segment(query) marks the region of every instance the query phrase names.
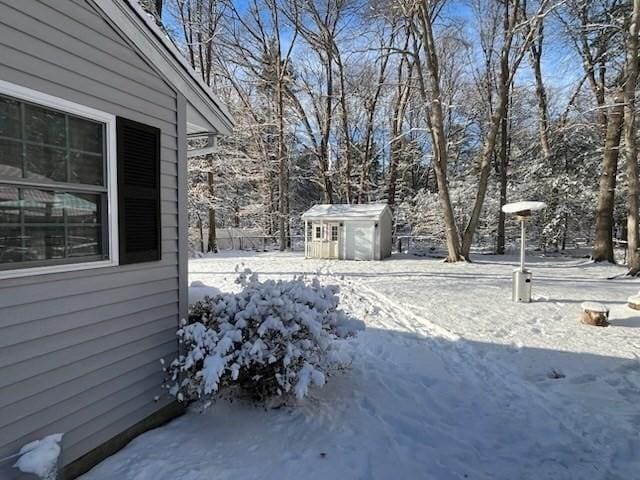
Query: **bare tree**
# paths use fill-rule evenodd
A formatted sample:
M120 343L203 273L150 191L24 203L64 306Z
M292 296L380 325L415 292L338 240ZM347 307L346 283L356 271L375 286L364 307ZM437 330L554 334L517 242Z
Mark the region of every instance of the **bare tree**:
M339 28L344 15L350 6L348 0L327 0L320 2L311 2L304 0L288 0L286 14L295 29L304 40L320 62L323 71L319 86L315 75L305 75L304 70L297 73L301 76L303 92L311 99L309 108L304 105L293 90L289 90L297 111L308 135L310 136L318 161L320 182L324 191L324 202L334 203L334 188L330 172L331 160L330 140L335 118L336 92L334 65L338 65L338 78L342 94L338 101L342 103L342 118L347 157L351 155L351 143L348 133L348 109L346 105L344 82L344 64L338 44ZM313 123L318 126L317 136L312 127Z
M624 91L623 87L617 87L613 99L613 103L607 114L607 124L604 147L602 171L600 178L600 184L596 216L595 238L592 253L592 259L597 262L604 261L615 263L613 244L613 226L614 202L617 179L616 177L617 171L624 113Z
M388 33L384 28L380 33L378 39L380 43L380 51L376 62L378 67L377 74L374 81L372 82L370 94L365 96L364 103L365 116L364 139L364 151L361 152L361 174L358 201L361 203L367 201L370 188L371 171L374 161L374 133L376 125L376 114L386 80L387 73L387 69L390 59L390 48L393 44L395 40L395 33L396 23L395 20L391 23Z
M509 196L524 195L549 199L549 215L540 218L540 245L567 243L571 227L591 241L592 226L571 221L574 212L595 222L594 259L613 260L613 227L618 228L620 203L614 203L619 151L623 148L629 191L628 227L632 262L637 248L637 152L632 133L637 126L634 113L636 76L632 67L631 3L623 0L471 0L477 19L450 14L465 0L394 0L364 4L362 0L249 0L243 4L226 0L164 0L165 16L173 12L177 21L167 27L204 81L231 103L244 132L231 135L235 159L250 158L258 173L249 183L242 183L220 163L199 163L197 215L203 231L210 223L208 248L215 249L215 224L243 225L247 212L237 200L244 188L254 189L252 213L268 235L279 238L280 248L286 248L290 228L300 229L296 213L319 201L348 203L386 200L393 208L398 229L430 233L446 242L448 262L468 260L473 242L497 239L497 252L504 252L508 232L501 209ZM585 71L572 85L565 111L555 117L551 112L543 64L557 60L544 52L568 39ZM565 27L566 37L548 34L554 23L544 23L548 13L558 11L555 20ZM530 61L532 77L517 75L525 57ZM580 192L565 207L558 199ZM469 29L479 36L480 43L468 41ZM429 218L418 210L427 205Z
M277 0L252 0L245 9L240 10L234 3L229 8L234 22L227 36L227 46L233 54L231 62L240 67L245 75L255 83L268 100L268 117L265 133L268 138L262 152L268 158L272 151L277 168L277 198L270 173L265 174L265 180L269 194L269 201L273 211L277 211L277 226L280 250L287 249L289 234L289 151L287 147L288 111L287 95L292 83L292 53L296 44L297 32L293 31L287 41L282 40L285 33L285 23L282 18L281 7ZM251 110L251 100L243 82L238 80L227 68L228 77L237 93ZM264 123L263 119L254 117L256 123Z
M617 19L621 10L621 0L602 0L594 3L584 0L568 0L564 9L557 15L565 26L565 30L581 57L586 79L594 95L597 119L601 129L604 140L603 158L596 212L595 238L592 253L592 259L597 262L604 261L615 263L613 244L613 219L617 169L622 125L624 95L623 90L624 74L616 62L622 41ZM607 91L612 91L611 102L607 102Z
M636 138L637 133L636 112L636 91L638 83L638 41L640 14L640 0L633 0L633 9L629 19L629 25L626 37L626 51L624 99L624 125L625 153L627 165L628 197L628 212L627 225L628 257L629 274L634 276L640 274L640 256L638 250L640 238L639 233L639 200L640 188L638 174L638 166Z
M405 37L402 47L403 52L397 65L395 78L396 86L394 96L392 102L392 113L390 121L390 156L387 187L386 195L388 204L393 208L396 201L396 191L398 175L398 168L406 140L403 134L403 128L405 115L412 89L412 82L413 70L415 63L414 58L404 52L408 50L411 39L410 33L405 29L404 35Z
M542 62L544 42L544 18L539 21L536 39L532 42L530 50L530 60L535 80L535 86L538 111L538 124L540 143L543 159L547 163L551 155L551 149L549 135L549 116L547 96L542 71Z
M480 175L477 193L470 218L462 238L461 255L468 260L474 236L477 229L486 194L488 184L491 162L499 130L507 113L510 95L510 87L517 71L524 56L531 46L538 30L538 25L543 19L549 5L549 0L541 0L536 12L530 20L524 20L523 3L519 0L506 0L503 6L505 13L503 43L500 56L501 71L505 77L499 84L497 104L485 137L481 154ZM521 32L523 37L518 44L517 37Z
M447 136L443 107L443 95L441 89L441 77L439 53L434 34L434 21L445 2L434 2L430 0L421 0L407 10L408 26L412 34L413 57L416 64L416 71L419 91L428 113L427 118L427 124L431 137L434 156L433 164L437 182L439 199L445 222L448 255L447 262L455 262L465 259L461 253L459 237L449 190L447 176L448 162L449 158ZM422 75L426 70L427 76Z
M192 67L199 72L203 80L209 87L213 87L213 71L216 60L215 49L217 45L217 37L220 31L223 6L219 0L175 0L175 7L176 15L180 20L179 28L181 28L188 59ZM214 178L214 160L213 155L209 155L210 167L207 176L207 191L210 198L208 213L208 230L207 251L217 252L216 225ZM162 2L156 2L156 7L160 6L159 12L162 7Z

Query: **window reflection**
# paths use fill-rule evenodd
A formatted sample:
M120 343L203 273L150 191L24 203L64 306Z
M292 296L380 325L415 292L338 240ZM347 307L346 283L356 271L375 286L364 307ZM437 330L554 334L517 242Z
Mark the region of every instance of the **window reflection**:
M105 194L68 192L0 185L0 263L7 264L18 262L29 262L84 257L105 257L102 205L106 203Z
M108 257L107 230L107 200L105 166L105 124L1 95L0 95L0 270L26 266L77 261L82 258L100 260Z

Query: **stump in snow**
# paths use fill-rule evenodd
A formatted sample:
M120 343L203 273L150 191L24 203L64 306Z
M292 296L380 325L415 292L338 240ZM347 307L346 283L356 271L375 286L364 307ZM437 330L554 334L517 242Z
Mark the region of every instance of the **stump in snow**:
M593 302L585 302L581 304L582 312L581 321L585 324L593 326L605 327L609 325L608 319L609 317L609 309L604 304Z
M640 310L640 293L635 295L630 296L627 300L628 303L627 306L635 310Z

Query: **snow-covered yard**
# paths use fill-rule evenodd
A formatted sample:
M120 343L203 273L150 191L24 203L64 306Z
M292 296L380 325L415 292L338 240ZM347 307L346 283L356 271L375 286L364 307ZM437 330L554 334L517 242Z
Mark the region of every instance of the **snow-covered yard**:
M627 308L624 300L640 288L640 283L627 279L606 279L623 272L621 268L592 265L585 260L548 258L534 259L534 304L513 304L510 299L511 273L517 258L481 256L473 264L447 265L436 259L396 256L384 262L351 262L304 260L299 254L259 254L237 252L191 261L190 278L224 290L236 289L234 267L241 263L265 277L291 277L302 272L320 275L324 282L341 285L342 307L366 321L367 330L351 342L357 354L352 369L333 378L298 406L269 410L246 403L220 401L202 414L197 409L159 429L147 433L85 475L84 479L170 480L233 479L379 479L402 478L449 479L638 479L640 462L640 313ZM612 326L603 329L579 324L580 303L586 300L605 302L611 309Z

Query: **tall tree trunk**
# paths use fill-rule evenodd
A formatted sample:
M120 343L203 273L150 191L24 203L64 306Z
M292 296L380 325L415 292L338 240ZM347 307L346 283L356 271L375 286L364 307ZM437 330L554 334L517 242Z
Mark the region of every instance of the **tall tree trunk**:
M198 214L197 225L199 231L200 247L201 253L205 254L205 245L204 240L203 225L202 218Z
M462 237L461 253L466 259L470 259L470 252L474 237L479 221L488 185L492 157L494 156L496 142L498 133L501 127L505 133L507 124L505 122L508 107L511 79L509 64L509 57L513 40L512 21L509 8L509 2L504 2L503 32L504 40L500 58L500 79L498 87L498 105L491 116L481 154L480 175L478 189L470 218ZM500 207L499 220L504 217ZM499 153L506 155L506 147ZM506 140L506 134L503 139L503 144ZM502 183L501 185L501 198L502 196ZM501 157L501 165L504 160Z
M211 252L216 253L218 252L216 236L216 222L215 209L209 205L208 212L208 220L209 224L207 252ZM212 203L214 200L214 187L213 172L207 172L208 192Z
M463 235L462 242L461 253L464 258L469 259L473 238L478 226L481 213L488 185L491 162L499 128L501 124L501 119L505 116L508 100L507 98L508 94L506 90L499 92L499 103L487 134L481 155L480 176L478 188L471 216Z
M324 188L324 197L325 203L333 204L333 187L329 172L330 162L330 154L329 145L331 130L333 111L333 63L331 51L327 50L325 69L326 77L326 93L324 117L322 128L322 136L320 142L320 163L322 179L322 184Z
M265 167L264 165L265 172L263 182L264 187L266 191L265 194L265 201L267 209L266 236L272 237L275 231L275 227L273 221L273 217L274 213L273 209L274 201L274 192L273 185L272 176L269 171L268 161L265 161Z
M344 66L339 51L336 54L336 64L338 68L338 72L340 89L340 97L341 117L346 165L345 176L346 184L345 194L346 192L346 203L352 203L352 195L351 174L353 161L352 156L352 150L351 138L349 130L349 113L346 96L346 86Z
M358 203L363 203L367 201L367 197L371 180L371 170L373 162L372 149L372 136L374 128L375 105L369 104L366 108L367 125L365 133L365 144L364 153L362 156L362 169L360 179L360 183L358 195Z
M442 104L442 95L440 85L440 71L437 47L434 40L430 7L431 3L424 0L419 3L419 17L427 70L429 78L430 96L424 81L421 65L416 65L416 71L419 81L421 94L424 101L431 103L428 121L434 152L433 164L438 187L438 195L445 223L448 253L447 262L455 262L464 260L460 247L459 237L453 207L451 202L447 178L448 152ZM418 51L415 45L413 50Z
M387 202L391 209L395 206L397 182L397 172L401 157L405 140L401 137L406 109L411 90L411 83L413 67L414 63L408 61L408 57L404 56L399 63L397 70L397 79L398 83L391 124L390 156L389 163L387 193ZM405 50L408 48L410 36L408 34L403 46ZM406 79L403 79L403 71L406 64L407 68L407 74Z
M640 0L633 0L634 5L629 27L626 49L626 74L624 96L625 109L624 120L625 152L627 164L628 190L628 207L627 230L628 252L627 256L629 275L640 275L640 256L638 250L640 238L638 228L640 184L639 186L636 132L635 93L638 81L638 36L640 16Z
M506 216L502 209L507 200L508 166L509 161L508 154L508 137L510 133L508 124L509 106L508 98L511 90L509 70L509 55L502 55L500 61L500 75L499 79L500 83L499 89L500 101L502 101L506 91L507 98L504 109L504 113L500 121L500 149L498 157L499 169L500 192L498 218L498 230L496 250L497 254L505 254L505 224ZM509 10L505 7L504 28L506 38L509 27Z
M614 104L607 115L607 125L603 159L603 169L601 174L596 215L595 237L592 255L592 259L597 262L607 261L615 264L613 245L613 238L612 234L616 178L624 112L624 92L622 88L618 88L613 100Z
M520 27L521 14L520 9L524 7L519 0L514 0L513 5L513 10L510 14L509 8L510 2L504 2L504 40L501 52L501 72L507 72L507 79L501 79L498 91L498 104L491 119L488 131L485 138L481 156L480 175L478 189L469 221L463 235L461 251L462 256L469 259L473 238L478 226L487 190L491 164L497 137L502 121L507 112L511 85L524 55L528 51L537 32L539 22L543 21L543 14L548 2L542 1L535 17L531 19L528 31L510 63L510 56L514 53L512 49L514 38Z
M359 197L359 202L361 203L366 200L369 192L371 171L374 161L374 141L373 136L375 129L375 114L385 81L386 70L390 56L388 53L384 53L382 59L380 68L378 75L376 87L372 96L365 101L366 122L365 135L364 134L365 142L364 154L362 162L362 170ZM390 34L390 46L393 42L394 34ZM401 65L405 62L403 58Z
M505 222L506 218L505 214L501 209L507 202L508 170L509 159L508 156L508 137L509 133L508 122L508 112L503 118L501 122L501 142L499 156L500 192L499 204L497 238L496 253L501 255L505 253Z
M531 61L535 79L536 87L536 95L538 106L538 121L539 135L541 144L541 148L544 160L548 161L551 154L551 150L549 138L549 129L548 110L546 92L544 84L541 65L542 51L543 47L544 25L543 21L540 21L538 29L538 37L536 42L531 48Z
M289 170L287 167L286 183L287 187L286 188L286 194L285 198L286 202L285 207L286 217L287 221L285 225L286 237L287 242L286 243L288 249L292 248L292 240L290 216L290 206L289 183Z
M282 88L280 78L278 74L277 93L278 138L278 147L277 145L279 168L279 206L278 210L279 248L283 252L286 248L286 240L287 236L285 227L288 223L287 218L287 199L288 193L287 176L287 159L285 150L284 125L284 101Z
M510 79L501 79L498 95L498 104L491 119L488 132L486 136L481 154L480 177L476 196L471 216L462 237L461 253L464 258L469 259L474 235L477 229L488 185L491 163L499 130L504 123L508 107L508 101L510 86ZM508 51L502 51L501 61L504 65L508 60Z
M387 191L387 202L390 208L394 208L395 204L397 176L397 171L402 149L402 139L395 139L391 141L390 150L390 158ZM392 135L396 135L392 129Z
M324 203L329 204L333 204L334 201L333 196L333 187L331 179L328 171L328 167L321 162L321 167L323 178L322 177L323 195L323 199Z

